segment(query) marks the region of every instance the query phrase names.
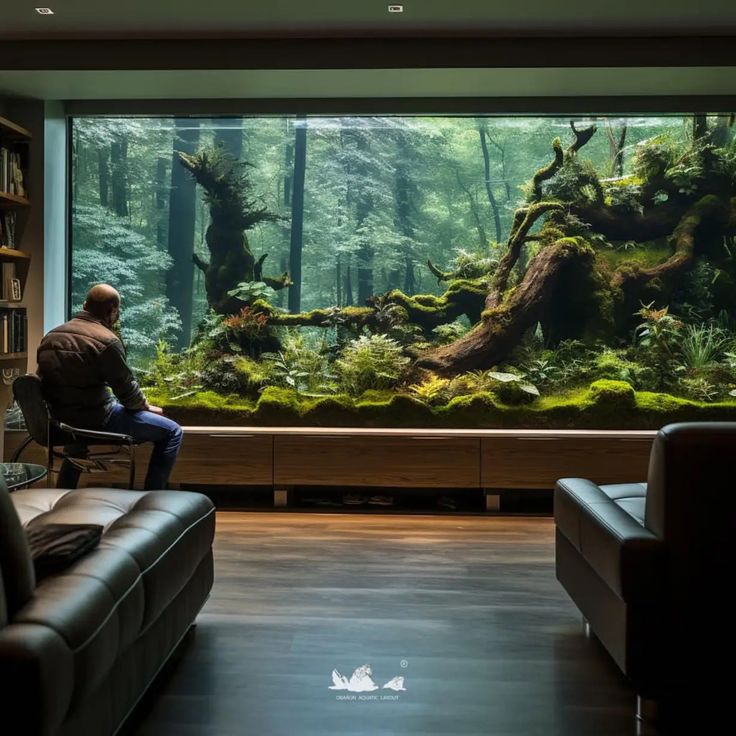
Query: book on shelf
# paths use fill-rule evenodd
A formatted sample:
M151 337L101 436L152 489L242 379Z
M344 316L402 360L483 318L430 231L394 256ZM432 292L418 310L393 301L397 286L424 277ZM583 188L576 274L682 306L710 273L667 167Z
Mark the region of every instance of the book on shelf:
M21 281L17 278L16 264L13 262L4 262L0 264L0 301L22 301Z
M13 210L0 210L0 247L12 248L16 248L16 212Z
M27 315L25 309L8 308L4 308L0 310L0 355L12 353L22 353L27 351Z
M0 147L0 192L7 193L22 197L26 197L26 191L25 187L20 153L5 147Z

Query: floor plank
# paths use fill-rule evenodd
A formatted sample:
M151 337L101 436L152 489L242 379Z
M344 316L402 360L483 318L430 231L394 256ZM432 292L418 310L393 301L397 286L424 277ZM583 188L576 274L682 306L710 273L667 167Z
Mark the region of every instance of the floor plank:
M128 730L136 736L236 736L261 735L333 736L389 735L516 736L634 735L634 695L600 646L582 636L579 614L554 578L553 522L550 518L219 512L216 545L216 583L193 636L175 667L163 678ZM328 689L334 667L349 678L354 669L368 663L379 686L398 675L405 676L405 692L382 689L363 694L372 699L343 700L345 692Z

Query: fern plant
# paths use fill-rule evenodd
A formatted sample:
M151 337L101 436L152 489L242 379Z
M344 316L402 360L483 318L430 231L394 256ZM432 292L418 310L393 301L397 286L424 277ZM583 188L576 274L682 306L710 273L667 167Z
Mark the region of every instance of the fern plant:
M340 357L335 363L340 383L343 389L350 394L359 395L369 389L388 389L397 385L409 362L408 358L404 356L400 345L395 341L381 334L362 336L349 342L345 347Z

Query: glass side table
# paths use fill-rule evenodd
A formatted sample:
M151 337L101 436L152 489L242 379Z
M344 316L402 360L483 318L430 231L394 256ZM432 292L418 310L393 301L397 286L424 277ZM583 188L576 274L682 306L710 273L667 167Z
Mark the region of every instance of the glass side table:
M26 463L0 463L0 470L9 491L19 490L33 484L38 481L43 479L47 475L47 471L46 467L36 464Z

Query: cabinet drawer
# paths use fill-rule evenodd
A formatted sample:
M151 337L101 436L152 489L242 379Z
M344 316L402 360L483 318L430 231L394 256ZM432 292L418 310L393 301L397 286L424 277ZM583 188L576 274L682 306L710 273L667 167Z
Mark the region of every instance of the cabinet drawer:
M175 483L197 483L217 485L271 485L273 481L273 437L268 435L247 435L229 434L225 430L221 433L203 434L185 434L180 454L170 480Z
M326 435L314 436L275 436L274 455L274 482L278 485L339 485L407 487L479 487L479 460L480 440L473 438L361 436Z
M564 477L583 477L598 483L640 482L646 479L649 455L653 439L643 438L530 437L518 438L483 438L481 448L481 482L484 487L495 488L553 488L557 479Z

